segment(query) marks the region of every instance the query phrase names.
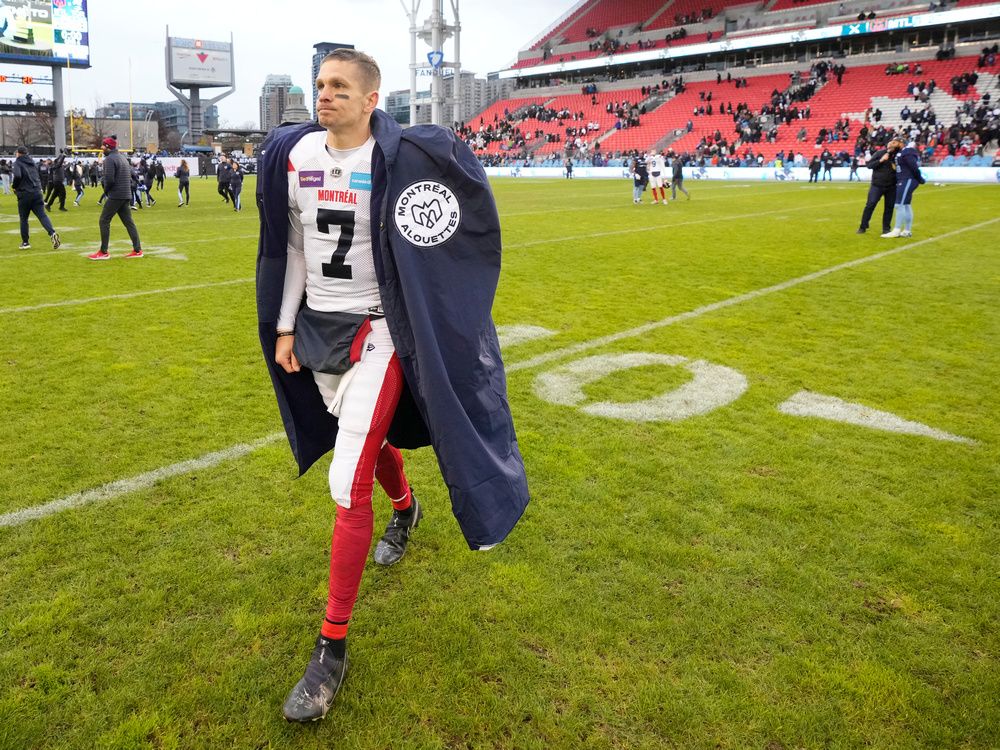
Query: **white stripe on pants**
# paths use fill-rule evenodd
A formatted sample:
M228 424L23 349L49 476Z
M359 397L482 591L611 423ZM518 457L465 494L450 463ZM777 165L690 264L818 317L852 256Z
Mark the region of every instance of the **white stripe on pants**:
M395 352L385 319L376 319L371 322L371 330L362 345L360 361L342 375L313 372L314 378L329 411L340 420L329 476L331 495L337 504L347 508L351 506L352 490L375 416L391 422L392 414L376 415L376 410L390 364ZM376 456L385 440L381 440L374 448ZM375 455L369 459L374 478Z

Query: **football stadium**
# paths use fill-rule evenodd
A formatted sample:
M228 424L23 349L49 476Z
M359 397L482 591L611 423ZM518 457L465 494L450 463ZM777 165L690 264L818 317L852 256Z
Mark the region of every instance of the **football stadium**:
M546 21L503 48L504 66L468 73L458 56L492 33L458 0L401 3L383 3L329 12L395 15L382 49L346 25L304 57L298 79L269 73L258 97L260 120L235 126L226 100L259 52L238 27L209 41L156 31L157 103L114 92L99 41L117 34L108 15L85 2L0 2L0 223L0 316L6 332L0 386L0 750L116 748L994 748L1000 746L1000 255L1000 4L975 0L757 0L587 0L544 3ZM100 108L80 105L89 79L105 89Z

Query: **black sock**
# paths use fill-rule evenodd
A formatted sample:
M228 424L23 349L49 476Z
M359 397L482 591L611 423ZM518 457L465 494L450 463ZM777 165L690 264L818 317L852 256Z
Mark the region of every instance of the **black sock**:
M324 647L336 658L340 659L344 657L346 653L346 638L338 639L331 639L320 636Z

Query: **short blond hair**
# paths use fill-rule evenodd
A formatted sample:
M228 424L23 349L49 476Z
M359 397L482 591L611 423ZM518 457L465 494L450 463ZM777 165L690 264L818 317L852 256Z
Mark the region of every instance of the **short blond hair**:
M327 54L320 64L330 61L350 62L354 64L360 72L362 81L369 92L379 90L381 83L381 76L380 69L375 59L365 53L355 49L339 48Z

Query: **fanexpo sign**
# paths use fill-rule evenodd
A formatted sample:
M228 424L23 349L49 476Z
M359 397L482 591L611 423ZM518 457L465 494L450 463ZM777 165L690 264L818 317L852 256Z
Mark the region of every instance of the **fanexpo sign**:
M202 86L233 86L233 60L232 43L168 37L167 44L168 78L169 83L179 87Z
M23 62L54 66L90 67L87 0L0 0L0 62Z

